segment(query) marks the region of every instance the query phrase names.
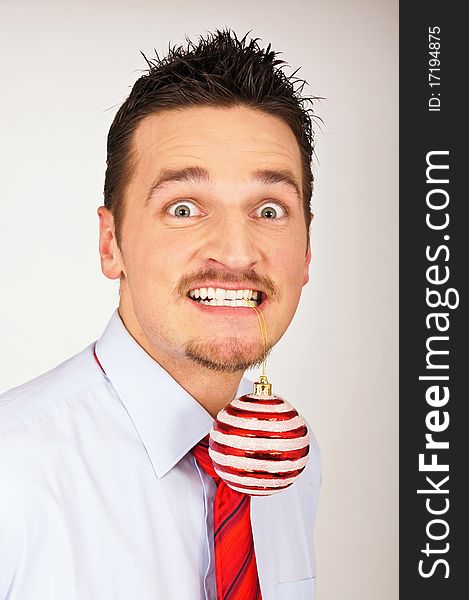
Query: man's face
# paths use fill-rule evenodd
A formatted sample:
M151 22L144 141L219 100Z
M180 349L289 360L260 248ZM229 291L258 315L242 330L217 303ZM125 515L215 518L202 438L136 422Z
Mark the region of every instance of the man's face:
M118 267L121 272L121 314L126 322L134 322L146 338L145 343L154 357L168 361L188 358L207 367L232 372L244 369L262 360L263 350L257 315L246 300L254 300L266 318L269 346L274 345L286 330L296 310L302 287L307 281L310 256L301 194L302 170L299 146L290 128L280 119L246 107L196 107L162 112L143 119L134 134L135 172L126 194Z

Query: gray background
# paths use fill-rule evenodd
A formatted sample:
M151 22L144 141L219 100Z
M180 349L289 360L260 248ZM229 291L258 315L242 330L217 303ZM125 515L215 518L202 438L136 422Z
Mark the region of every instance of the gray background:
M297 406L310 422L322 448L323 482L315 538L317 557L317 597L321 600L388 600L397 598L397 441L398 198L397 178L398 60L397 1L376 0L201 1L173 3L147 0L13 1L0 2L0 122L1 216L0 220L1 294L0 392L48 370L99 336L118 300L117 284L102 277L98 261L96 208L102 201L106 134L118 104L124 99L144 65L138 50L151 54L153 47L164 53L168 43L228 25L241 34L249 30L274 46L293 67L303 65L301 75L310 82L309 93L326 97L316 108L325 123L317 135L311 277L294 321L274 352L268 369L276 390Z

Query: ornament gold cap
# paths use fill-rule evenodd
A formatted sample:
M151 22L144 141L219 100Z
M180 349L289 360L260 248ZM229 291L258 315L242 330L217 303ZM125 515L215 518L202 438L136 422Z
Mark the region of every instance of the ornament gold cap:
M268 381L267 377L265 375L261 375L258 381L254 383L253 395L258 396L272 396L272 385Z

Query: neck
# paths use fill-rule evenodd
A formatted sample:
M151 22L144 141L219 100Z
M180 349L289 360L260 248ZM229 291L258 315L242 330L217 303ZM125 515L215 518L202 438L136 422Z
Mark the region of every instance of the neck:
M184 356L171 355L159 350L152 345L133 314L127 314L123 307L119 306L119 314L128 332L147 353L164 369L170 374L172 378L215 418L219 411L227 405L234 398L244 371L238 371L234 373L220 372L200 365Z

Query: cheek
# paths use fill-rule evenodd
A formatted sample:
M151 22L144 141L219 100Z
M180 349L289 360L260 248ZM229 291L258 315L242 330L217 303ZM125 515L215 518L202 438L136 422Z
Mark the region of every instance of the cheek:
M272 264L272 277L279 287L282 295L282 303L287 313L294 312L298 304L304 283L305 263L305 253L303 247L291 247L285 246L281 251L271 254Z
M159 269L158 265L160 258L153 245L143 230L139 236L137 233L127 238L123 255L127 279L130 287L134 293L138 293L147 287L152 285L152 281L158 281L159 277L156 276Z
M152 292L162 299L172 294L178 282L181 275L185 272L184 268L186 263L182 255L180 242L176 245L168 238L153 232L141 231L140 235L135 236L129 248L127 266L128 266L129 284L142 293Z
M277 277L279 281L287 282L295 288L302 286L306 259L304 244L298 244L290 238L284 240L284 244L277 244L269 250L269 260L272 266L274 277Z

